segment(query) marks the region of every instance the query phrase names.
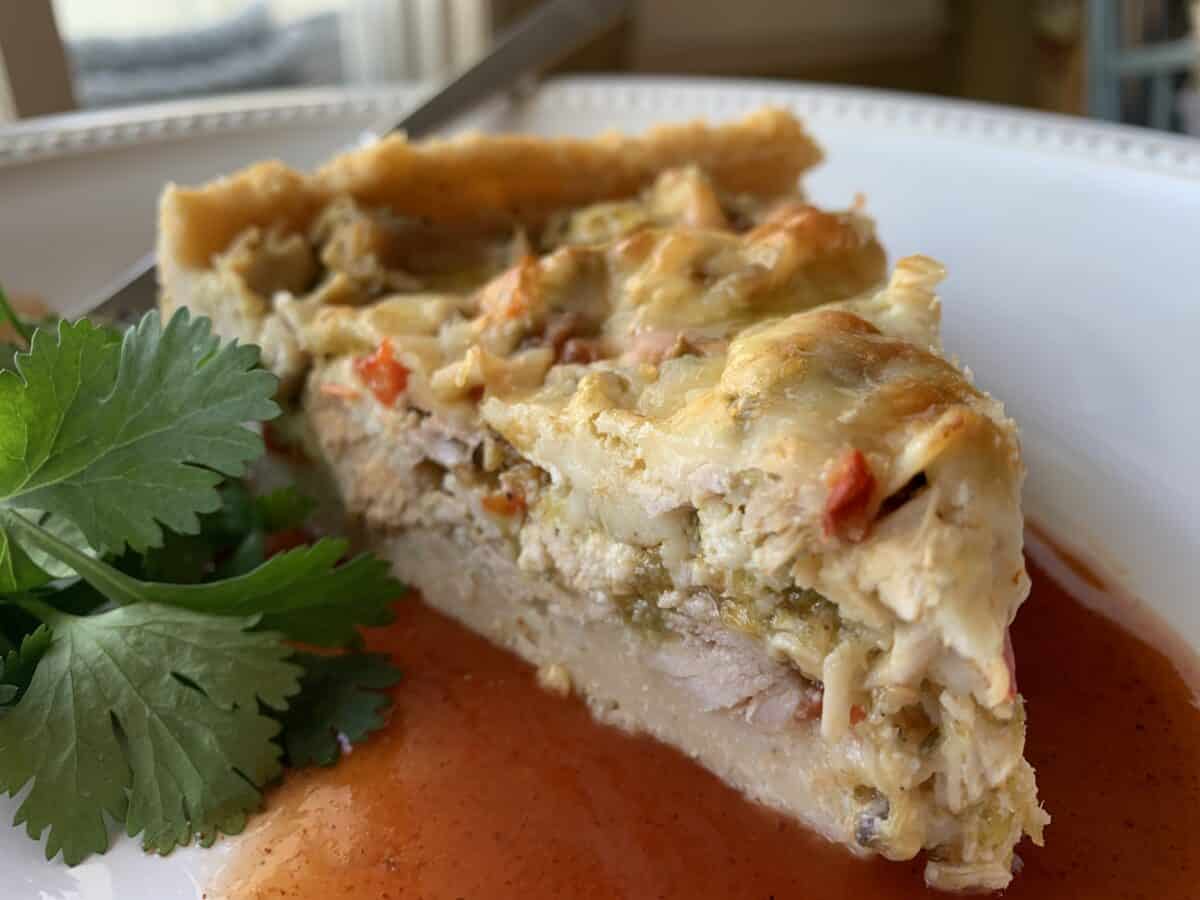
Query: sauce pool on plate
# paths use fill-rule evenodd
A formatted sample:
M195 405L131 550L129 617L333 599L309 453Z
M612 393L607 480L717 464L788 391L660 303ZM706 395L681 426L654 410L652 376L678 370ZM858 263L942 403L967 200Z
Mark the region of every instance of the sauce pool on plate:
M369 634L370 649L393 653L405 671L389 726L332 768L294 773L269 796L267 812L254 821L208 900L398 900L402 898L797 898L816 900L861 896L882 900L946 897L923 886L921 860L901 864L861 859L742 797L668 746L594 723L579 699L564 701L538 688L532 668L421 604L402 602L396 625ZM1017 849L1024 864L1004 900L1143 898L1178 900L1200 896L1200 716L1191 654L1127 599L1105 590L1084 570L1040 549L1029 562L1034 589L1013 627L1019 683L1028 711L1027 756L1037 771L1041 799L1053 818L1042 849L1026 843Z

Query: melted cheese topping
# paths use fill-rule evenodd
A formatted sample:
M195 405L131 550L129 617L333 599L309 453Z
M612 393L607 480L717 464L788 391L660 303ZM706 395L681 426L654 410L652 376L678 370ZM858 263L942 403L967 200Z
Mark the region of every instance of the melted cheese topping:
M926 259L903 260L891 284L880 294L755 323L736 332L726 348L680 356L653 365L618 359L585 366L557 366L537 391L489 394L482 404L483 420L578 498L566 508L578 527L596 521L617 540L637 544L686 542L686 510L704 518L714 503L739 503L740 527L732 539L747 549L747 565L689 574L728 592L731 572L749 575L759 589L777 589L781 583L818 590L839 604L844 616L874 628L915 628L939 646L906 637L877 672L902 673L901 682L918 683L940 653L954 651L944 675L1001 716L1007 716L1011 690L1002 648L1006 626L1026 587L1020 556L1017 490L1021 471L1014 433L995 403L969 385L954 367L930 350L883 331L865 315L912 335L936 321L936 301L931 291L941 269ZM822 522L832 468L849 447L863 453L877 484L869 500L873 512L920 473L928 483L920 497L878 521L866 539L852 543L827 534ZM724 562L730 553L714 546L709 556ZM931 330L923 335L926 348L937 341ZM928 658L918 665L909 657L924 653Z

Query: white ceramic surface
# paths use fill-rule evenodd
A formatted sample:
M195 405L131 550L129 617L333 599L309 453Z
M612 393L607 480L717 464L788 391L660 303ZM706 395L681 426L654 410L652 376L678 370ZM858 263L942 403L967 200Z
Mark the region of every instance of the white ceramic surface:
M892 258L920 251L943 260L951 272L944 288L945 344L970 363L981 384L1003 400L1021 425L1029 471L1025 504L1033 520L1155 607L1193 647L1200 647L1200 604L1193 602L1200 575L1200 476L1194 462L1200 449L1200 312L1195 257L1200 229L1200 141L1000 108L849 89L722 81L574 79L548 85L521 106L484 119L493 126L552 134L641 129L655 122L693 117L728 118L770 101L801 113L828 153L828 160L807 182L816 202L842 207L863 191ZM302 165L315 162L385 113L404 107L411 92L375 92L256 97L239 110L206 104L136 112L132 122L108 115L84 122L61 120L0 133L0 277L11 289L40 292L70 310L150 245L156 190L168 179L191 183L256 158L279 156ZM14 830L0 830L0 898L51 900L191 900L232 843L213 851L179 853L165 860L144 858L128 840L107 856L72 870L40 861L39 849Z

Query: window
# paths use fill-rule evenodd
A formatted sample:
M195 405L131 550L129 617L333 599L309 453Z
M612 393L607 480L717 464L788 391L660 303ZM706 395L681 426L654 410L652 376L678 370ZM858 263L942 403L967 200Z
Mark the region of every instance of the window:
M485 50L491 29L489 0L180 0L153 4L142 0L23 0L2 6L22 7L22 12L2 11L0 52L7 52L6 44L19 48L35 28L55 44L53 21L61 41L59 69L69 73L69 82L57 104L36 103L36 112L24 108L22 85L11 84L12 113L27 115L71 107L94 108L238 91L313 85L380 82L434 77L470 61ZM23 61L24 71L35 66L38 80L44 78L53 61L43 57ZM3 68L12 82L18 65L6 56Z

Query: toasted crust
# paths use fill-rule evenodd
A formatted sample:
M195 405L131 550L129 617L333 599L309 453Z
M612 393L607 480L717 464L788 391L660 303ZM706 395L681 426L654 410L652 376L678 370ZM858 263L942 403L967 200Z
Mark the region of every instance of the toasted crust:
M634 195L665 170L689 164L701 167L722 191L768 196L792 190L803 172L820 162L822 153L793 116L769 107L730 125L712 126L702 122L660 127L634 138L612 133L588 140L566 138L554 140L517 136L476 136L412 144L402 136L389 137L369 147L340 156L312 175L300 175L278 162L266 162L196 190L169 185L160 203L160 253L185 267L207 267L245 228L274 226L297 232L307 227L320 209L334 197L350 197L363 205L387 207L398 214L442 224L480 228L539 224L556 210Z

